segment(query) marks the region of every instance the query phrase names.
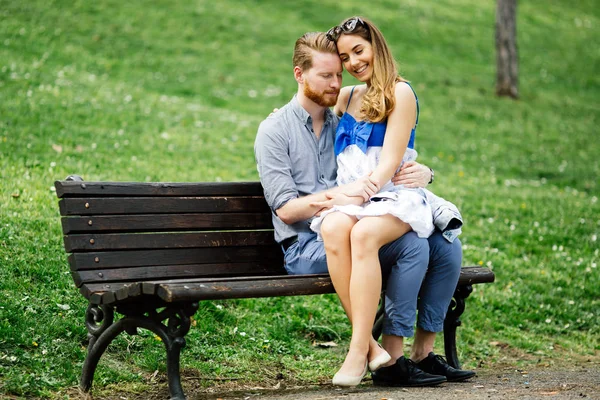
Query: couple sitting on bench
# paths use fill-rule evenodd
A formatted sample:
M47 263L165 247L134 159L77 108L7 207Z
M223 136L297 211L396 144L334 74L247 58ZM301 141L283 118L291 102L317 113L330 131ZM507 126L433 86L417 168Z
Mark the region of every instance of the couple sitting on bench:
M285 267L289 274L329 273L342 305L352 324L352 337L345 361L333 378L333 383L342 386L356 386L371 369L374 384L386 386L421 386L468 379L476 373L454 368L432 351L436 333L442 331L446 313L459 279L462 259L461 243L457 238L462 221L456 207L423 188L433 181L433 171L415 161L417 155L414 145L419 113L418 99L410 84L400 76L385 39L377 27L364 18L352 17L325 33L307 33L297 40L293 54L294 75L299 89L289 103L261 123L255 142L255 156L266 200L273 213L274 236L284 251ZM385 291L382 347L371 334L382 287ZM341 88L342 67L364 84ZM409 359L404 356L404 337L412 337L418 308L417 330Z

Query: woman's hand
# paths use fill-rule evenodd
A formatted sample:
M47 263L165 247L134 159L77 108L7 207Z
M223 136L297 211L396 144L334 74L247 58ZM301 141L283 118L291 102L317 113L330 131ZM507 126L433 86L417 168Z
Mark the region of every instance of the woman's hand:
M339 188L341 193L347 196L352 197L361 197L365 203L367 200L379 191L379 185L376 181L371 178L371 173L369 175L362 177L351 183L344 185Z
M408 161L403 164L399 172L398 172L393 176L392 181L395 185L403 185L408 188L426 187L429 183L432 177L430 168L415 161Z
M310 203L310 206L319 207L319 211L315 215L319 216L322 212L331 208L335 205L348 205L350 204L359 205L363 204L363 198L360 196L348 196L342 193L333 193L329 192L325 194L327 199L328 200L318 202L314 202Z

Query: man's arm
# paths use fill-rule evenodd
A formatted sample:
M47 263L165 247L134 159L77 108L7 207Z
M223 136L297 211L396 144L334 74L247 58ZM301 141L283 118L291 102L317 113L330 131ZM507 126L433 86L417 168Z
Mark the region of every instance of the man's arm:
M334 188L330 191L324 191L314 194L298 197L292 200L290 200L276 211L279 218L288 225L311 218L317 214L323 207L319 204L328 200L327 194L339 191L339 188Z
M325 208L329 208L335 204L354 204L359 205L365 202L379 190L376 184L367 177L363 177L352 183L313 194L300 197L289 201L280 208L276 210L278 217L287 224L292 224L299 221L306 220L313 217Z
M395 185L403 185L408 188L426 187L428 184L433 182L433 171L428 167L415 161L410 161L403 164L400 171L393 176L392 181Z
M301 197L292 175L292 161L289 155L288 144L279 130L283 129L272 119L267 119L260 125L254 147L258 171L267 203L282 221L288 225L311 218L322 209L318 205L310 204L328 200L326 194L343 193L349 196L360 196L365 201L371 196L378 191L378 187L367 176L351 184L329 189L321 192Z

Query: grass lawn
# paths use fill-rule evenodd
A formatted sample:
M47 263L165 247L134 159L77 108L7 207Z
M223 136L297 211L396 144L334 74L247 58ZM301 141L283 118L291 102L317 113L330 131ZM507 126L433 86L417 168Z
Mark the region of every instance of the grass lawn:
M598 272L600 221L600 137L600 53L597 46L600 12L595 1L520 1L517 26L520 57L520 101L494 97L495 60L494 31L495 2L470 0L370 1L203 1L0 1L0 396L59 397L77 383L86 351L87 335L83 322L86 302L73 285L64 252L53 182L76 172L87 180L148 181L215 181L258 180L252 151L257 125L273 108L285 104L296 90L290 59L294 41L305 31L325 30L352 14L366 15L379 26L392 46L404 77L410 79L419 94L422 111L417 143L421 161L436 169L434 192L457 203L467 220L462 239L465 265L488 265L497 275L497 283L474 288L459 333L460 356L467 368L492 368L499 363L559 366L580 360L600 361L600 276ZM319 296L202 303L181 358L185 376L200 378L201 385L212 386L234 379L239 385L310 384L328 381L342 360L351 331L335 296ZM137 337L121 337L103 358L94 382L97 389L113 384L142 393L165 369L163 347L149 332ZM332 340L341 345L332 349L315 348L311 343ZM344 84L353 84L352 78L345 74Z

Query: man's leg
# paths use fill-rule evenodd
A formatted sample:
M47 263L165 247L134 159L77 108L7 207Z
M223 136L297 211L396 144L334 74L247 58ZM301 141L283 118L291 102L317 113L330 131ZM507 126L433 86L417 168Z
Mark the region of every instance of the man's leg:
M385 309L385 316L383 324L383 346L392 357L392 362L372 374L374 384L380 386L422 386L439 384L446 381L445 377L423 373L411 360L404 357L403 338L412 336L416 314L417 298L421 284L425 275L429 258L429 245L426 239L418 238L415 232L409 232L395 241L381 248L379 253L383 276L386 280Z
M416 362L419 368L428 373L444 375L450 381L459 381L467 379L475 375L474 371L458 370L450 367L443 358L435 355L434 348L436 333L442 331L445 317L459 278L462 261L462 247L460 242L457 238L451 243L444 239L440 232L436 231L428 240L430 249L430 254L428 270L419 294L418 310L419 314L415 339L411 352L411 359Z
M322 241L318 241L316 233L308 232L301 232L298 236L298 241L290 246L284 254L284 265L289 275L312 274L328 273L327 267L325 250Z
M460 241L456 239L451 243L444 239L440 232L436 230L428 240L430 252L427 272L420 291L418 305L419 314L415 339L411 352L411 359L417 362L425 358L433 349L436 333L443 330L443 323L460 275L460 270L462 262L462 249Z
M384 321L382 330L383 334L382 342L384 347L392 357L392 362L404 355L403 348L403 338L413 336L413 329L416 316L417 297L420 285L425 275L428 261L429 249L427 240L420 238L413 232L408 232L400 238L382 247L379 252L379 257L386 290L385 297L385 308Z

